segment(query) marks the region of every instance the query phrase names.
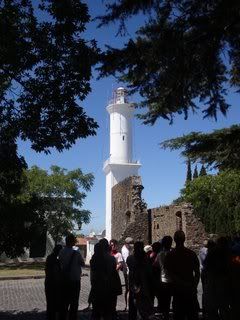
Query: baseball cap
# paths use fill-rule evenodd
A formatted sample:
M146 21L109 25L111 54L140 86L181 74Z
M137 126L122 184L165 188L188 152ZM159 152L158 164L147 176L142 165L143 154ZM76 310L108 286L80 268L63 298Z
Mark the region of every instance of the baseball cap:
M144 251L147 253L151 251L152 251L152 246L151 245L147 245L144 247Z

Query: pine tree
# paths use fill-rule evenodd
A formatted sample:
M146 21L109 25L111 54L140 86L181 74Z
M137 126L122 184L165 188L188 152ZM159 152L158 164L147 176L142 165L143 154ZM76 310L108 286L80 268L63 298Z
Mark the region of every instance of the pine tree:
M189 158L187 161L187 168L186 183L185 181L186 184L192 180L192 175L191 166L191 162Z
M196 164L193 175L193 179L199 178L197 177L199 176L198 173L197 166Z
M143 14L142 24L137 31L137 36L132 38L121 47L115 48L108 46L103 56L100 68L101 76L115 75L123 82L128 84L132 92L138 92L142 98L139 107L145 106L147 111L139 116L147 124L154 124L159 117L173 121L175 113L180 113L187 117L190 110L202 108L205 117L212 117L216 119L220 111L225 115L230 106L227 97L228 90L234 86L239 93L240 83L239 62L240 46L239 1L232 1L220 0L216 1L188 0L120 0L112 1L105 1L107 10L105 16L99 17L100 25L106 25L119 21L119 34L124 33L127 27L125 23L127 19L139 14Z
M199 176L206 176L207 174L206 169L204 165L203 164L200 170Z

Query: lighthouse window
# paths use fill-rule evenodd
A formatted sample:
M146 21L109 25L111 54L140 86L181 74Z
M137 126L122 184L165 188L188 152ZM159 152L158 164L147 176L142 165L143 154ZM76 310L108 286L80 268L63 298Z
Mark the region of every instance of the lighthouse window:
M123 141L125 137L125 136L123 134L122 139Z

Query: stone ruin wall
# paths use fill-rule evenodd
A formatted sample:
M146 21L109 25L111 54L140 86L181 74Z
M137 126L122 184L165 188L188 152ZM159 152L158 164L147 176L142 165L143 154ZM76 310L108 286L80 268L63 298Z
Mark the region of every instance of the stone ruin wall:
M193 214L193 209L191 205L185 203L178 205L163 206L147 210L146 204L142 198L142 192L143 188L141 178L140 176L131 176L116 185L112 189L112 237L122 243L123 243L125 238L131 236L135 241L140 240L147 244L160 240L163 236L168 235L173 236L176 230L184 230L186 237L186 246L196 251L202 246L204 240L209 238L209 236L205 231L204 226L198 217Z
M206 233L203 223L200 220L193 212L193 208L190 204L185 203L178 205L163 206L158 208L151 209L152 231L152 242L159 241L163 236L168 235L173 236L176 230L183 230L186 236L186 240L185 245L193 250L198 251L201 246L203 245L203 241L209 238L209 234Z
M112 237L122 243L126 237L132 237L135 241L140 240L144 242L144 243L148 243L149 224L148 217L148 213L146 209L146 204L143 200L141 195L143 188L140 176L131 176L122 181L113 187L112 190Z

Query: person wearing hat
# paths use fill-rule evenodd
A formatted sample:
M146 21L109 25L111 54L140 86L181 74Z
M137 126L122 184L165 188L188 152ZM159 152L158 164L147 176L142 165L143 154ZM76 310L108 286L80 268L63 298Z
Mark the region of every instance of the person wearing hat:
M128 256L129 256L134 243L133 238L129 237L128 236L125 240L125 242L121 250L121 252L123 260L123 272L125 284L125 295L124 293L125 299L125 310L127 310L128 304L128 296L129 288L128 273L128 269L126 261L127 261Z
M144 248L144 253L145 251L147 258L148 256L149 262L150 260L150 256L152 252L152 246L150 245L145 245Z

